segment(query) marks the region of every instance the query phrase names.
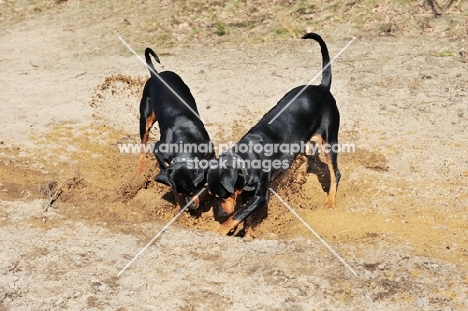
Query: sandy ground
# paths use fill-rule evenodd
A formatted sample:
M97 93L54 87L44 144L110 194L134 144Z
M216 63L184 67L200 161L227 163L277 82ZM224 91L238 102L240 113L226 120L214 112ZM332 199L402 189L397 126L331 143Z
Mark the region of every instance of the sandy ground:
M359 274L356 278L275 198L271 197L267 219L255 229L257 238L251 241L214 234L216 226L208 200L199 215L184 214L118 278L117 274L178 210L168 189L151 181L158 169L150 154L146 173L133 178L138 155L119 152L118 144L138 142L138 104L147 71L137 58L131 55L114 34L102 36L85 29L69 29L66 22L44 15L14 25L0 35L0 115L3 126L0 132L0 248L0 310L108 309L208 310L288 310L383 309L460 310L468 308L468 160L466 156L468 76L464 39L428 37L358 37L333 66L333 92L341 113L340 142L356 144L356 152L338 156L342 177L335 211L320 208L326 197L322 162L302 157L273 187ZM318 44L310 41L289 40L248 46L243 44L157 50L164 68L179 73L191 89L214 143L236 141L291 88L309 81L321 67ZM333 56L352 38L345 32L324 37ZM62 192L51 208L46 208L50 197L63 182ZM453 56L440 57L443 50L454 51ZM154 128L151 141L159 139ZM145 46L133 46L140 52Z

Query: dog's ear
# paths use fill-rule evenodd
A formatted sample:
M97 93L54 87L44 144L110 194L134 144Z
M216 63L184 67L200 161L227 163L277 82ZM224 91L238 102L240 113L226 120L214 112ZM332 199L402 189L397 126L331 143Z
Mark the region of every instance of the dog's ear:
M194 174L196 174L194 179L193 182L194 187L197 187L204 179L205 175L205 171L202 169L198 169L196 173Z
M171 186L171 181L169 177L169 174L168 169L162 169L158 174L157 176L156 174L155 181L164 184L168 186Z
M236 181L236 171L233 169L228 169L226 170L222 170L221 174L221 178L220 182L229 193L234 193L234 188Z

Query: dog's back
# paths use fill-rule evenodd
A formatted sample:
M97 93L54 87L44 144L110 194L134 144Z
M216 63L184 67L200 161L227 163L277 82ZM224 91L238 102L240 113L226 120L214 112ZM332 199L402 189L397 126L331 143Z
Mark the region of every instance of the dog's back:
M159 59L155 53L150 48L146 48L145 53L146 63L151 76L146 83L143 93L147 97L145 105L147 110L153 110L157 118L161 135L161 140L165 141L168 135L173 132L172 130L178 128L186 128L190 127L193 130L189 131L191 137L183 137L193 143L198 142L205 142L210 140L208 133L205 128L199 114L195 100L189 88L177 73L170 71L165 71L158 73L153 66L150 55L154 57L159 64Z
M268 112L263 117L244 137L245 140L250 140L250 136L261 136L264 143L279 144L287 142L290 144L300 144L309 140L314 134L318 134L330 140L335 140L335 137L329 137L329 133L337 133L339 126L339 113L335 100L330 92L332 75L328 50L326 45L319 35L312 33L308 33L302 38L307 39L313 39L319 42L321 46L322 58L322 80L320 85L305 85L297 87L290 91ZM287 157L295 157L298 153L290 155L279 152L276 154L280 159Z
M146 83L144 91L150 99L152 107L157 117L160 129L162 130L173 127L175 122L179 123L184 122L195 123L196 126L204 129L203 123L200 118L194 97L193 97L189 88L184 82L180 76L171 71L165 71L158 73L155 69L150 57L150 55L154 57L159 64L159 57L150 48L146 48L145 55L147 66L150 72L151 77ZM194 113L196 114L194 119Z

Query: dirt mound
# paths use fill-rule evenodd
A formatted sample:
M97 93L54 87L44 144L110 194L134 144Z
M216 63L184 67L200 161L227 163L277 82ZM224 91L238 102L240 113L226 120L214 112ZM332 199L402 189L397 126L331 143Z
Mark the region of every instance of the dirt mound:
M103 83L97 86L90 100L89 104L94 110L94 116L96 120L109 124L118 129L130 132L138 131L138 123L135 121L139 120L139 105L143 90L144 84L147 78L141 77L135 77L119 74L106 77Z

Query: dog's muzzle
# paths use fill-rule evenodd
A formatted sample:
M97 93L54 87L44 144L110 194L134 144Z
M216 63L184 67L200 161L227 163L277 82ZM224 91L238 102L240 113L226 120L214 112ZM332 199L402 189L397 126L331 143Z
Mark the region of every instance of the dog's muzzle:
M191 197L189 196L185 196L184 195L185 199L187 205L188 203L189 205L189 209L194 210L198 208L200 204L200 200L198 196ZM191 200L192 202L190 204L189 203Z
M236 199L232 196L227 198L222 202L219 202L220 208L221 211L225 213L223 214L230 215L234 212Z
M181 209L188 205L189 203L188 207L190 210L194 210L198 208L200 203L200 200L198 196L194 196L192 197L188 195L185 195L181 193L177 193L176 191L173 191L176 202L180 207Z

